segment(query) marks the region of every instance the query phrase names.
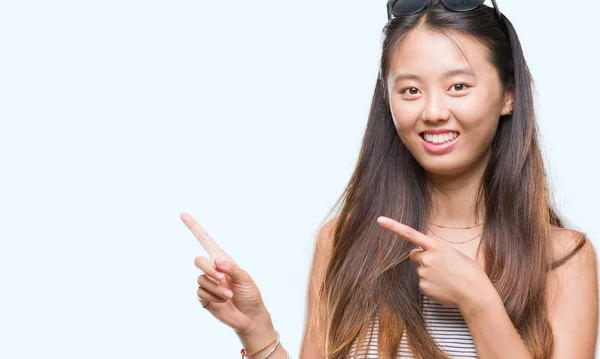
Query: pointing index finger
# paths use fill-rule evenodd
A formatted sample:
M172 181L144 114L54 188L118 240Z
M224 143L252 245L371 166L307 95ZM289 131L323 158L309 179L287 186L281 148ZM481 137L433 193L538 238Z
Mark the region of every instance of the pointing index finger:
M232 261L231 257L226 254L208 234L197 222L192 216L186 213L182 213L180 217L181 219L194 235L212 259L217 258Z
M385 228L395 233L425 250L432 249L435 245L435 241L429 237L418 231L408 226L398 222L390 218L383 216L377 218L377 222Z

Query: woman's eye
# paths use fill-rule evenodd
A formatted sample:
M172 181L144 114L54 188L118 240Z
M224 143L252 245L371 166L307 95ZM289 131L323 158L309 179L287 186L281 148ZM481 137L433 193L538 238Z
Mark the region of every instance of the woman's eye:
M417 88L413 87L410 87L408 88L403 89L399 92L402 94L408 94L412 96L418 95L419 91Z
M458 83L454 85L450 88L455 90L457 91L460 91L465 90L470 87L470 86L463 83Z

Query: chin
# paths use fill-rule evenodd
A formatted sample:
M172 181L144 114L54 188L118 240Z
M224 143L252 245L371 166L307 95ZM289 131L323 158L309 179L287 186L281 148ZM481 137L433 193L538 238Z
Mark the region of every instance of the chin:
M461 162L456 159L445 157L444 158L440 157L440 158L433 159L429 158L425 159L417 159L418 163L423 167L426 172L432 175L438 176L451 177L458 176L466 170L465 166Z

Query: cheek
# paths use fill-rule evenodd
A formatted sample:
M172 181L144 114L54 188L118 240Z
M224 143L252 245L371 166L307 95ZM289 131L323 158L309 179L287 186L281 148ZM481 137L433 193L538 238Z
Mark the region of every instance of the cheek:
M396 130L402 139L407 133L413 130L419 118L419 112L416 106L412 106L405 104L398 106L398 104L391 104L391 111L392 117Z
M463 140L461 144L461 155L466 162L470 162L479 157L488 151L494 138L498 124L499 119L491 112L485 112L483 113L471 113L470 117L467 113L463 114L461 124Z
M461 101L456 101L453 105L452 111L460 124L460 128L467 134L470 134L486 142L490 141L494 137L499 119L499 110L496 105L497 101L492 94L483 94L479 96L472 96ZM474 142L481 142L476 140Z

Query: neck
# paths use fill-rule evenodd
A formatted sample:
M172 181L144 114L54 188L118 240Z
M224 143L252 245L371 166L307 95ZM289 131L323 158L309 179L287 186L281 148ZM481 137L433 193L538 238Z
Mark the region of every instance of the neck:
M477 211L477 195L479 191L485 169L490 153L487 153L477 165L457 175L448 176L429 174L432 198L432 204L429 221L436 224L448 226L469 226L483 222L484 216L483 207Z

